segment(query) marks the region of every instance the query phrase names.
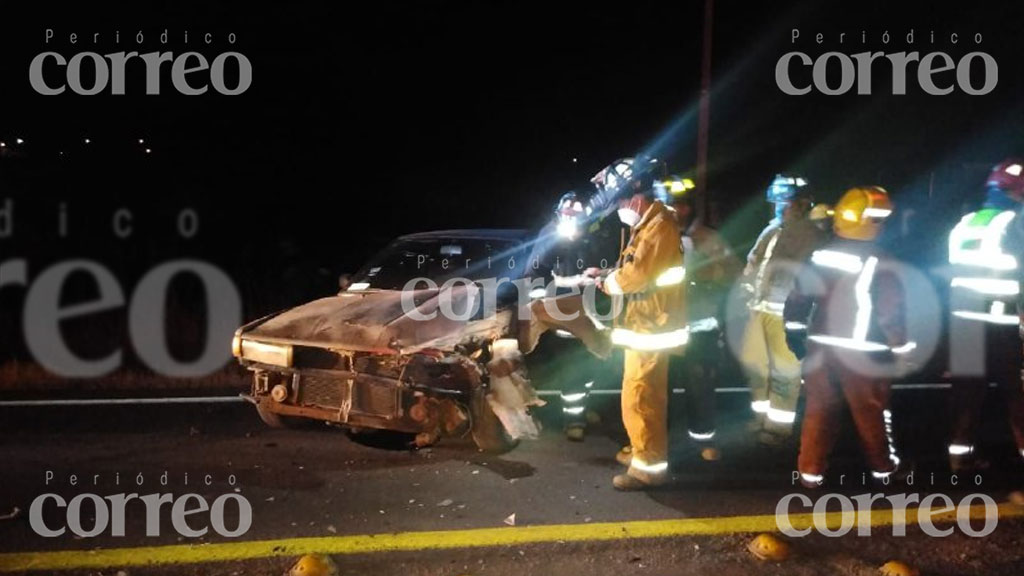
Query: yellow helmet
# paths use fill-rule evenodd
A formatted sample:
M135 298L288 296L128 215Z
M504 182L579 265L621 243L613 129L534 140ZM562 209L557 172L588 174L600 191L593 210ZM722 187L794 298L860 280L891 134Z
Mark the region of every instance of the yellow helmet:
M335 563L327 556L318 554L304 555L294 564L287 574L287 576L336 576L338 573L338 569Z
M775 535L765 533L759 535L747 545L748 551L759 559L772 562L781 562L787 559L790 555L791 550L789 544Z
M897 561L891 561L880 567L879 572L884 576L919 576L920 574L918 569L907 564Z
M835 206L833 218L835 234L843 238L858 240L874 240L880 232L882 221L892 213L893 207L887 192L882 188L877 186L852 188L846 192Z

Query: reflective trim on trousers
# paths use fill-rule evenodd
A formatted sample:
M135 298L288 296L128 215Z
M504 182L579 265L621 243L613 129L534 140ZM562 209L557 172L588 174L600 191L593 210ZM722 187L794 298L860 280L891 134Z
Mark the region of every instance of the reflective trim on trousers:
M577 403L583 400L588 396L588 392L577 392L579 393L561 394L561 401L568 403Z
M777 409L770 406L767 410L767 418L773 422L784 424L793 424L796 419L796 412Z
M770 406L770 401L766 400L762 400L760 401L754 401L751 403L751 407L754 412L760 414L765 414L769 412Z
M895 467L898 467L901 461L897 454L893 437L892 412L887 409L883 411L883 415L886 439L889 452L889 457Z
M644 472L654 474L661 473L667 471L668 467L667 461L663 461L654 463L646 463L634 456L630 464L631 467Z
M823 475L804 473L799 474L804 482L811 483L820 484L824 482L824 477Z
M714 439L716 435L716 431L712 431L705 433L696 432L688 429L688 434L690 438L696 441L701 442L705 442L710 441Z
M963 456L972 454L975 448L971 445L955 444L949 444L948 451L949 455L954 456Z

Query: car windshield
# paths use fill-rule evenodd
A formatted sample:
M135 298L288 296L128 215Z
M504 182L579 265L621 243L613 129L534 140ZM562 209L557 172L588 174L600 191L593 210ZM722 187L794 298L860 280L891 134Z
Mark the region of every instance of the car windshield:
M382 289L387 290L402 290L411 281L422 278L428 278L440 285L451 278L463 278L474 281L505 278L516 279L522 276L525 257L521 256L522 244L510 240L479 238L432 238L421 239L398 239L378 254L354 276L350 290Z

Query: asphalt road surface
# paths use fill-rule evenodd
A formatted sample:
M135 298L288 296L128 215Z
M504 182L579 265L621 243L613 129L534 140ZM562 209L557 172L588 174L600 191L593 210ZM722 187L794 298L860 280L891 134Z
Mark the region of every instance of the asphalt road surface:
M538 411L546 426L543 436L499 457L478 452L468 439L447 439L430 449L409 449L408 438L385 434L354 437L323 425L297 430L266 429L248 404L0 408L0 516L20 507L15 518L0 520L0 572L22 571L33 561L38 573L97 574L282 574L303 551L328 551L343 574L706 574L875 574L882 563L895 558L917 565L926 574L1020 574L1024 566L1024 525L1011 506L990 536L972 539L957 528L950 537L932 538L911 525L905 537L893 536L889 525L875 526L870 537L827 538L819 534L790 539L794 555L784 563L760 562L744 550L753 533L772 529L778 500L799 490L792 482L796 445L770 449L753 444L746 426L747 396L735 393L719 394L722 461L704 463L687 439L679 408L686 394L673 394L672 484L650 493L616 493L610 478L621 470L612 457L624 440L617 412L618 395L596 396L593 409L601 418L581 444L567 441L560 432L558 399ZM896 395L898 444L917 468L914 487L863 485L856 441L848 436L839 446L834 476L848 472L848 484L809 494L814 499L825 493L947 493L957 502L968 493L981 492L1002 503L1014 485L1011 452L1000 418L988 418L985 433L993 465L983 473L982 487L951 486L943 455L945 411L943 390L905 390ZM94 537L75 536L69 527L73 514L50 501L40 517L49 529L67 528L62 535L45 538L33 531L29 511L35 499L50 492L69 500L81 494L198 494L208 504L233 493L251 505L251 527L240 537L224 537L213 530L209 510L189 516L189 527L210 529L203 537L182 537L173 522L172 503L158 509L147 537L147 508L136 502L125 505L124 536L114 535L111 525ZM239 526L238 507L229 502L224 509L224 531ZM84 530L95 526L97 513L88 501L79 513Z

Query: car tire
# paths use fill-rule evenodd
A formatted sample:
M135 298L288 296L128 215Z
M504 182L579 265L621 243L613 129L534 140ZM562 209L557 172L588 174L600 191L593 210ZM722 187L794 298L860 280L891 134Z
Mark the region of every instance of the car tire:
M470 406L472 421L471 435L477 447L481 450L488 453L497 454L508 452L518 445L518 440L509 436L503 425L486 400L485 390L476 390Z

